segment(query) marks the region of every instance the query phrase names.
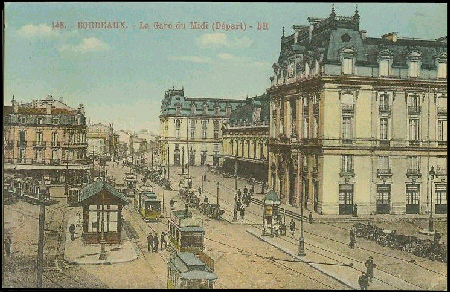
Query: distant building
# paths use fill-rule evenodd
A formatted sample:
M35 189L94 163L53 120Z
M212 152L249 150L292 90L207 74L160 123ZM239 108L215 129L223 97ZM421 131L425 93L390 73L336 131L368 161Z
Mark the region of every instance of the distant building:
M327 18L308 18L309 25L293 25L294 34L281 36L281 51L277 62L273 66L274 74L271 87L267 90L270 100L269 184L279 195L282 201L297 206L302 200L308 209L325 214L350 214L356 204L360 214L408 214L447 213L447 37L434 40L424 40L400 38L396 33L387 34L380 38L367 37L365 31L359 29L360 16L357 10L352 16L337 16L334 9ZM436 171L437 176L429 176L432 166Z
M89 124L87 127L87 131L86 138L88 146L87 153L88 156L103 156L109 160L113 160L116 154L116 145L117 143L112 124L106 125L99 123L95 124Z
M70 180L79 182L86 179L88 167L86 157L87 146L86 139L86 122L84 108L81 103L76 109L70 107L60 100L56 100L49 96L45 99L20 104L13 98L11 106L4 106L3 126L4 132L4 170L10 172L18 172L41 179L49 180L56 184L65 181L65 170L70 169Z
M219 155L222 154L222 124L227 121L232 111L238 107L245 104L245 100L224 99L216 98L189 98L184 96L184 90L170 89L166 91L161 107L160 121L161 129L161 160L163 164L180 165L183 163L191 165L219 165Z
M223 170L229 173L234 173L236 166L237 175L251 177L263 181L267 181L268 165L268 149L269 127L269 100L267 94L246 99L244 105L232 111L228 121L223 126L223 156Z

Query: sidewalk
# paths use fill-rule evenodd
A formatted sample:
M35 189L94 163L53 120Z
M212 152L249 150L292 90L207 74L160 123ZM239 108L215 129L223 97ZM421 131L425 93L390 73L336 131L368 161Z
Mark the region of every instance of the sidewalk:
M250 227L246 231L261 240L268 243L289 255L291 255L294 259L304 263L321 272L333 278L352 289L360 290L358 279L362 271L366 270L363 263L356 260L351 260L347 257L340 256L336 254L326 254L314 253L313 249L317 248L323 252L320 246L309 246L306 249L306 256L301 257L297 256L298 246L290 242L283 240L283 237L278 237L262 236L259 229ZM375 268L375 276L372 283L370 283L369 290L422 290L422 288L386 273L380 271Z
M101 244L85 244L82 239L81 234L82 234L81 215L82 210L78 208L75 208L67 212L68 220L65 232L64 260L69 264L81 265L86 264L92 264L96 265L128 262L137 259L138 255L132 243L127 236L125 230L122 230L122 240L120 244L105 244L106 258L104 261L99 259ZM71 236L69 232L69 227L71 224L75 224L75 240L71 241Z

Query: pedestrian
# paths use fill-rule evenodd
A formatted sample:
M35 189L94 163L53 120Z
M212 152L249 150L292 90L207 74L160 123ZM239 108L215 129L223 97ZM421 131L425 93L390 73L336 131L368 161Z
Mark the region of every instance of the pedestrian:
M168 248L167 247L167 243L165 237L166 233L165 235L165 232L162 232L161 235L161 250L163 250L163 246L164 244L164 249Z
M248 189L246 185L243 190L244 196L247 195L248 191Z
M357 204L354 204L353 209L353 215L352 213L353 217L357 217Z
M349 247L353 249L355 246L356 240L355 233L353 228L351 228L350 231L350 240Z
M158 234L156 232L153 239L154 240L153 249L154 252L158 252L158 248L159 244Z
M376 264L374 264L372 255L371 257L370 255L367 261L366 259L365 265L367 270L366 269L366 274L369 281L372 282L372 281L374 274L374 267L376 267Z
M360 285L361 290L367 290L368 288L369 283L366 273L365 275L365 271L364 273L363 271L358 280L358 284Z
M170 203L170 208L172 209L174 207L174 203L175 201L173 199L172 197L169 203Z
M311 211L309 214L309 223L312 224L313 222L313 215Z
M242 194L240 189L238 189L237 194L238 201L241 201L241 198Z
M291 219L290 224L290 230L292 234L292 236L294 236L295 228L295 223L294 219Z
M7 257L10 257L11 251L11 239L10 235L7 235L5 239L5 252Z
M244 207L241 207L240 210L240 214L242 221L244 219L245 211Z
M148 251L149 252L153 250L153 237L152 233L149 233L148 237L147 235Z
M440 245L439 244L441 237L440 233L436 230L435 229L434 238L434 242L436 245Z
M71 224L69 228L69 232L71 235L71 241L74 241L75 239L74 235L75 233L75 225L73 224Z
M200 186L198 189L199 194L203 193L202 192L202 190Z
M250 194L253 195L254 193L254 187L253 183L250 190Z
M238 213L237 205L236 205L233 212L233 221L236 221L237 219L237 211Z

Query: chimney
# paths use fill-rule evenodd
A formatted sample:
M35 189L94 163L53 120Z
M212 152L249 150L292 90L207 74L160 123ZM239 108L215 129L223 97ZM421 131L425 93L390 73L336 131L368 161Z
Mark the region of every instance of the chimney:
M361 39L366 39L366 35L367 31L365 30L361 30L360 33Z

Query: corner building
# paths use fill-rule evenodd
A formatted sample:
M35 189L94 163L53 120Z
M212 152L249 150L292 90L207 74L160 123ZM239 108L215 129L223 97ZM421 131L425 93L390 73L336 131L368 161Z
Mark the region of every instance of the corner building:
M180 166L183 162L192 166L199 165L208 165L219 166L220 162L219 157L223 154L222 145L222 124L227 121L232 111L240 105L245 105L245 100L224 99L214 98L189 98L184 95L184 87L180 90L172 88L166 91L161 107L160 123L161 127L161 140L160 144L161 162L165 164Z
M356 203L360 214L425 214L430 212L444 214L447 210L447 36L434 40L426 40L399 38L395 33L388 33L380 38L366 37L366 31L359 29L359 15L357 10L349 17L337 16L334 9L327 18L308 18L309 25L293 25L293 35L281 36L281 51L278 61L273 65L274 73L268 93L270 100L269 167L269 186L279 193L282 201L298 207L302 201L307 209L324 214L350 214ZM428 175L432 167L436 173L435 177Z

